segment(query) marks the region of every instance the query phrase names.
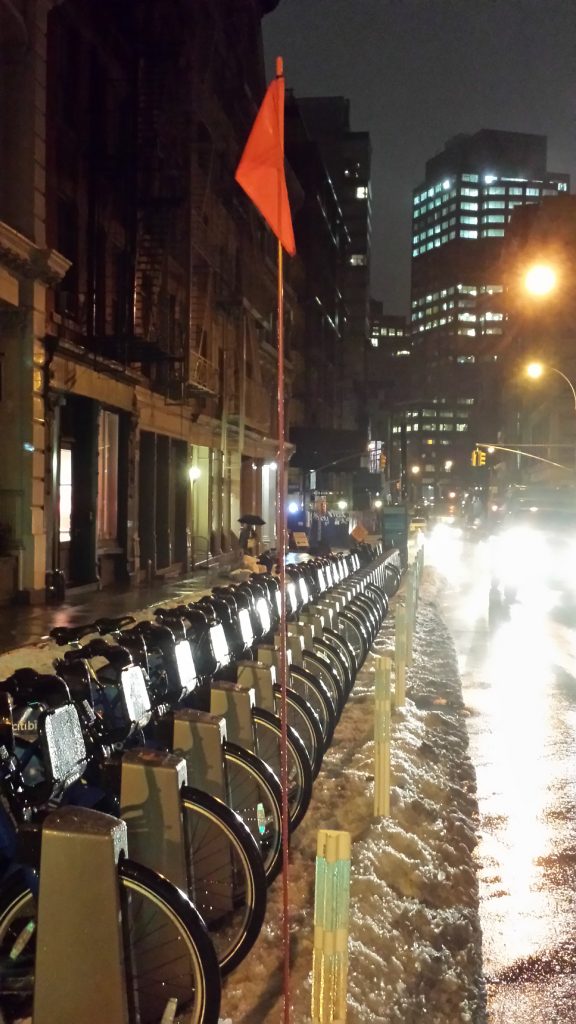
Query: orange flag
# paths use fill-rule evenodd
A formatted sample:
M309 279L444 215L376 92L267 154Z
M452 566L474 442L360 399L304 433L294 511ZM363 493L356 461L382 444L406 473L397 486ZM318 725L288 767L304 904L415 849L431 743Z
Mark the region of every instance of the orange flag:
M289 255L294 255L296 251L284 169L284 102L285 86L280 57L277 61L277 76L269 86L257 115L235 174L235 179L256 206Z

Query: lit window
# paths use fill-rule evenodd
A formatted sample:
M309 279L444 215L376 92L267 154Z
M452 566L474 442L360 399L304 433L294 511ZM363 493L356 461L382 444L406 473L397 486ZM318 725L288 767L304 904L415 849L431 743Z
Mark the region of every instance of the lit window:
M566 182L558 182L558 191L567 191L568 187Z
M472 230L466 229L460 231L460 237L468 239L476 239L478 236L478 230Z
M526 194L527 196L538 197L540 194L540 190L537 188L527 188L526 190Z
M444 190L446 190L450 189L450 181L451 180L447 179L443 181L442 186Z
M523 194L523 189L518 187L510 187L509 190L509 195L522 196Z
M456 431L459 432L464 432L468 430L468 423L458 422L456 424Z
M465 215L461 217L461 223L468 225L477 225L478 221L477 216Z
M485 204L488 209L504 209L506 205L505 200L495 200L491 199Z
M372 347L377 348L378 346L378 338L373 336L371 339L371 341Z
M112 540L117 539L118 499L118 454L119 420L118 415L104 410L101 414L100 422L98 448L98 483L97 506L97 537L99 541Z
M366 199L368 195L368 190L367 186L356 186L356 198L361 199Z
M485 321L499 321L503 320L503 313L499 312L491 312L489 311L485 313Z
M482 235L486 237L504 237L504 227L500 228L490 228L482 230Z
M349 258L349 264L353 266L363 266L367 265L367 258L366 254L352 254Z
M462 355L457 357L457 364L475 363L475 356L471 355Z
M470 201L466 201L461 203L461 209L469 211L478 211L478 203L468 202Z
M498 195L505 195L507 190L503 187L496 187L492 186L487 189L487 194L491 196Z
M505 219L505 214L484 214L482 218L483 223L504 223Z
M60 543L70 542L71 536L72 485L72 451L68 448L60 448L59 500L59 537Z
M461 175L462 181L471 182L478 182L478 174L473 174L465 173Z
M488 174L484 175L484 181L486 184L490 184L497 180L497 176L492 174Z
M461 188L461 195L469 197L478 197L478 188Z

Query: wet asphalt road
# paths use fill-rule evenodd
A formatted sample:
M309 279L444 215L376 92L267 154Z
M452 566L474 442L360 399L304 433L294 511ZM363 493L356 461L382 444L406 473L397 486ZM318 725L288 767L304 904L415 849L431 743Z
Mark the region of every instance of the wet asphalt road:
M477 772L481 839L478 851L484 967L488 982L489 1024L576 1024L576 610L568 610L559 595L543 591L523 593L510 610L492 617L488 613L489 555L487 544L448 528L426 542L427 561L442 570L449 581L441 605L455 641L469 719L470 753Z

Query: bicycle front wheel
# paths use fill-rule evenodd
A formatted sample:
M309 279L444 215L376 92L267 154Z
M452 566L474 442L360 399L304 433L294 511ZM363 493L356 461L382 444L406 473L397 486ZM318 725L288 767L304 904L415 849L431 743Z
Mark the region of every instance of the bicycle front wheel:
M251 832L260 850L268 885L276 877L282 867L282 793L279 780L272 770L257 756L244 748L227 741L223 745L225 761L227 785L227 803L240 816Z
M186 1024L218 1024L220 1003L220 976L216 955L200 916L186 897L162 877L134 862L126 859L118 864L129 1024L159 1024L170 1002L176 1000L176 1019L186 1020ZM3 894L0 911L0 1005L5 1024L13 1024L20 1019L32 1017L37 906L35 897L24 880L16 880ZM62 945L63 935L53 938ZM97 972L97 949L93 968Z
M183 787L181 794L186 850L189 864L190 898L204 920L215 948L222 975L227 974L243 960L259 935L265 915L267 894L267 885L263 862L257 845L248 828L236 813L224 802L211 795L190 787Z

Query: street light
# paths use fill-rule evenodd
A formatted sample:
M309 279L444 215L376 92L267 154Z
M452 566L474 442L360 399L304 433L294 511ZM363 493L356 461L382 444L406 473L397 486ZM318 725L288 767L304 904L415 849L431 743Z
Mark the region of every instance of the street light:
M544 297L550 294L557 287L558 276L554 267L546 263L535 263L526 272L524 276L524 284L525 290L533 296L538 297Z
M540 378L544 375L546 371L552 371L561 377L568 385L572 394L575 412L576 410L576 390L571 380L560 370L553 366L539 362L531 362L526 368L526 375L535 380Z

